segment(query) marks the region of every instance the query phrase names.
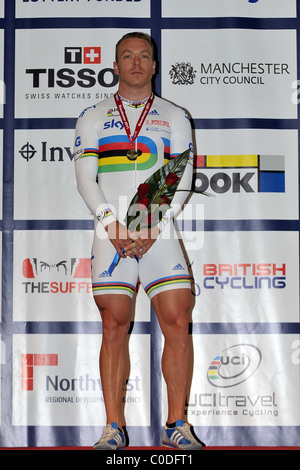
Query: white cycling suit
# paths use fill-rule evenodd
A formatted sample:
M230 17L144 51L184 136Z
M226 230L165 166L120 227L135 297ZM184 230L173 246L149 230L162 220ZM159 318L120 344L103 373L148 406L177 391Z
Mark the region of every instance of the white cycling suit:
M191 189L193 168L192 159L192 139L190 121L184 110L156 96L135 143L138 156L137 161L130 161L125 154L132 146L126 133L113 96L83 111L77 121L74 152L75 169L78 189L87 206L95 218L95 232L92 253L92 282L94 295L112 293L133 296L139 279L149 297L166 289L189 287L190 281L187 264L178 239L173 228L173 219L180 210ZM112 270L111 265L115 257L116 251L109 239L105 229L107 225L117 220L125 225L125 218L128 207L140 184L167 162L187 149L191 150L189 160L170 207L159 224L161 233L148 252L138 261L129 257L121 258L117 266ZM132 135L142 110L147 101L133 102L121 98L130 126Z

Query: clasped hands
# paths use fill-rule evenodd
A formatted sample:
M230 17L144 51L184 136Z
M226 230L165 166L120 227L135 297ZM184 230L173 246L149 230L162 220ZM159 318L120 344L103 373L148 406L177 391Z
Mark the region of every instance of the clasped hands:
M108 225L106 228L109 238L111 242L114 246L120 257L125 258L128 256L131 258L137 257L139 260L149 250L157 238L160 232L157 226L150 229L142 229L136 232L131 232L122 224L117 221Z

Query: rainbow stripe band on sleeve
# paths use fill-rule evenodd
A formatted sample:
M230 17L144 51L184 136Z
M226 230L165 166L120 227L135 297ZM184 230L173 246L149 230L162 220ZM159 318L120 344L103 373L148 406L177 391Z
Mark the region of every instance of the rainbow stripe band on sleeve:
M150 296L155 290L159 288L169 286L173 287L172 286L176 287L176 284L184 284L188 283L190 285L191 281L190 280L190 276L188 275L173 275L175 276L170 276L165 278L161 278L157 280L152 282L145 287L145 291L148 296Z
M126 294L132 296L134 295L135 291L135 286L132 285L128 283L118 282L100 282L98 283L93 283L92 286L92 290L94 295L101 294L109 293L113 291L114 291L114 293L122 294Z
M98 153L97 149L85 149L83 154L82 154L80 158L90 157L94 157L99 158L99 151Z
M105 212L104 219L112 215L113 215L113 214L110 208L106 208L108 209L105 209Z

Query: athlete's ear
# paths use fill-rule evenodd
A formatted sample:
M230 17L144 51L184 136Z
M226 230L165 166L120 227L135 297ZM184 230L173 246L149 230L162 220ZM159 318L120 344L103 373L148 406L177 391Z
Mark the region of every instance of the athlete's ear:
M115 74L119 75L119 71L117 62L115 61L114 60L113 66Z
M156 61L153 61L153 76L155 74L156 70Z

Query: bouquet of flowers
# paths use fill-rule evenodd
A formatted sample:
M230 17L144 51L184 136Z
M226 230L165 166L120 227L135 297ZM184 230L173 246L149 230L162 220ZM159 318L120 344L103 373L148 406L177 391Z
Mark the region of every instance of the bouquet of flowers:
M150 228L155 226L159 223L170 206L180 181L189 158L190 152L188 148L187 150L171 160L160 168L154 173L143 183L139 185L137 192L130 204L127 212L125 220L127 228L132 232L139 231L143 228Z
M130 204L125 218L125 222L128 230L132 232L139 231L144 228L150 228L156 226L162 219L165 213L170 207L173 198L184 171L189 158L190 150L187 150L171 160L160 168L154 173L143 183L139 185L137 192ZM120 260L120 256L117 252L107 272L110 276Z

